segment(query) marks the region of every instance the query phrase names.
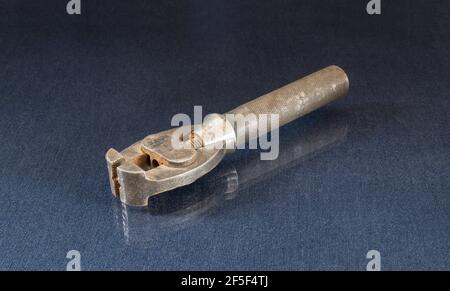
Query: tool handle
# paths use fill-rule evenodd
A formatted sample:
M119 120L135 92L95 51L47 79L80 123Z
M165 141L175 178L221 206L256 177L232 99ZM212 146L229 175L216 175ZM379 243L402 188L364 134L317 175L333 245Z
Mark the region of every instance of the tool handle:
M340 67L333 65L320 70L305 77L255 99L232 110L226 114L230 114L247 116L252 113L258 117L261 114L278 114L279 122L278 128L296 119L329 103L334 100L347 94L349 86L349 81L347 75ZM248 139L250 130L256 130L258 136L264 135L274 129L266 126L267 130L258 130L258 121L254 122L234 123L236 135L242 134Z

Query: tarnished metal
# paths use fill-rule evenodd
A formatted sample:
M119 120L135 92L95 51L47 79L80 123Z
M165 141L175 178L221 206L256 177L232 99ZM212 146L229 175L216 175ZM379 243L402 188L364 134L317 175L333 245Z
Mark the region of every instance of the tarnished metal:
M199 130L189 128L190 134L176 136L181 144L187 145L180 148L175 148L172 139L178 132L176 128L148 136L120 152L113 149L108 150L106 156L112 193L126 204L136 206L147 206L149 197L193 182L214 168L230 150L230 146L237 147L237 135L249 137L249 131L256 130L260 136L275 128L269 128L265 131L258 130L258 120L240 126L230 123L224 115L214 114L207 119ZM336 66L330 66L231 110L228 114L256 114L277 114L279 118L279 127L320 107L348 93L349 81L344 71Z

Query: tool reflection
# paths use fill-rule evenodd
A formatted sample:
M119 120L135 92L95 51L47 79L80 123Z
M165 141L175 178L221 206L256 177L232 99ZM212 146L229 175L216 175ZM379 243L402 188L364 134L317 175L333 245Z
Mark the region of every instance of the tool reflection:
M225 160L215 169L194 183L150 198L148 208L134 208L113 199L114 215L119 231L123 232L125 243L132 244L151 241L154 237L162 234L187 228L197 223L216 210L236 201L242 195L253 185L273 177L290 168L296 167L304 161L312 158L321 153L345 141L348 131L347 113L343 112L324 110L312 116L292 125L289 134L288 141L283 138L283 129L280 130L280 151L278 159L270 161L261 161L259 151L243 153L245 157L235 161Z

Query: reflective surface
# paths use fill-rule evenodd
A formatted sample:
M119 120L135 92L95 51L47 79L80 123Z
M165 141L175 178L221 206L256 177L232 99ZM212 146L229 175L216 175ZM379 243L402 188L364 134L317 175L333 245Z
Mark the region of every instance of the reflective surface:
M123 231L124 241L128 244L150 242L162 232L170 232L192 227L221 209L229 207L234 208L239 207L240 200L245 199L239 196L249 195L249 191L253 186L263 184L291 168L297 168L303 162L333 147L346 139L348 128L347 121L348 115L341 113L324 111L321 116L322 122L318 124L312 124L304 125L299 131L291 130L289 140L282 144L281 153L277 159L272 161L261 161L259 151L247 151L245 159L234 161L227 160L203 178L188 186L173 190L151 198L147 209L134 208L121 203L113 203L118 227Z
M106 6L100 1L84 1L82 15L78 18L65 15L65 1L48 1L44 4L13 2L0 11L0 137L0 269L66 269L66 252L72 249L80 250L82 269L216 270L220 269L307 270L366 270L366 253L373 249L381 252L383 269L450 269L449 125L449 38L448 1L425 1L415 4L410 1L383 1L382 15L372 17L365 13L365 2L350 1L287 1L283 7L274 2L230 1L189 1L179 5L142 1L131 4L122 1ZM272 162L259 162L259 152L239 151L228 157L220 167L194 184L154 198L146 210L124 207L110 193L104 159L104 152L113 145L120 149L150 133L167 129L174 114L202 104L205 112L225 112L240 104L331 63L339 64L348 73L350 81L349 96L282 128L280 132L280 158Z

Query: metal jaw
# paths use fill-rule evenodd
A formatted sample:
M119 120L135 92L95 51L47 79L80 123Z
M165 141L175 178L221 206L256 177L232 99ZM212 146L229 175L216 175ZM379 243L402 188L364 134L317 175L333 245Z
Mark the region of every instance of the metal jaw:
M134 206L147 206L149 197L193 182L216 167L227 152L234 149L236 138L233 127L221 114L209 114L201 127L179 127L148 136L120 152L111 148L106 154L110 182L112 193L126 204Z

